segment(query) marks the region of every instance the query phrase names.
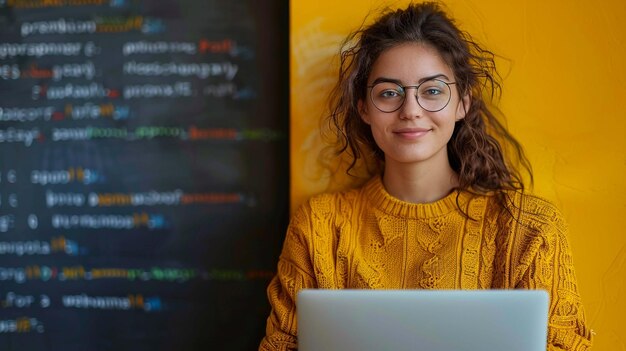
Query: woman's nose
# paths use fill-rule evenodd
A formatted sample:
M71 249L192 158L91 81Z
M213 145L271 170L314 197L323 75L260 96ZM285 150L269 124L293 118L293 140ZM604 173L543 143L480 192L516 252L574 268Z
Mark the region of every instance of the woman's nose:
M423 108L419 105L418 101L417 94L413 87L405 88L405 99L402 107L400 111L400 118L405 119L409 119L418 118L422 116L423 112Z

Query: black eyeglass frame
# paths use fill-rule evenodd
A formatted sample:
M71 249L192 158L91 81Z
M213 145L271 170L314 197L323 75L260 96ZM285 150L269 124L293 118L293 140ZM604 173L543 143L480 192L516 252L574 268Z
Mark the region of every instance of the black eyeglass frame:
M412 85L404 86L394 81L381 81L367 87L370 91L369 96L372 103L378 110L384 113L392 113L397 111L402 108L406 100L407 96L406 89L409 88L415 88L417 91L421 85L427 82L435 80L444 84L447 86L450 92L447 102L440 109L434 110L430 110L426 108L420 103L419 98L417 94L415 94L416 100L419 106L423 109L429 112L438 112L446 108L450 101L452 96L452 88L449 86L458 83L456 82L447 82L437 78L432 78L424 81L417 85ZM386 111L377 106L372 95L373 88L377 85L382 83L391 83L396 85L404 91L403 99L401 104L395 109L390 111Z

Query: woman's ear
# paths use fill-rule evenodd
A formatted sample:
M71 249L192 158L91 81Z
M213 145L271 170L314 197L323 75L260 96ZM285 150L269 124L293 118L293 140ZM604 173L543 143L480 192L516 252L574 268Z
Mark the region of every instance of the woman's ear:
M469 109L471 101L471 97L470 93L466 93L462 98L457 106L456 117L456 121L459 121L464 118L466 114Z
M365 123L369 125L370 124L369 115L368 117L366 105L363 100L359 100L357 104L359 114L361 118Z

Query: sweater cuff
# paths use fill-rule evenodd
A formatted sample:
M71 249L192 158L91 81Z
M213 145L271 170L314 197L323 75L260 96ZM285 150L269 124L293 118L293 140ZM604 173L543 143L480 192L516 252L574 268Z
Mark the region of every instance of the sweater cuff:
M552 327L548 329L548 345L557 346L556 350L579 351L586 351L591 349L593 336L593 331L587 331L584 335L580 335L573 330L568 328ZM549 350L553 350L551 347Z

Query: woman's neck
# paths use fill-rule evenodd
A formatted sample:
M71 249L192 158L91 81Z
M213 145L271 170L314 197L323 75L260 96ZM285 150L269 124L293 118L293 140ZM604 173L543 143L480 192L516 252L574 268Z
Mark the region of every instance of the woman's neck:
M388 193L394 197L400 200L413 203L431 203L441 199L448 195L452 190L458 187L458 176L446 162L446 167L433 167L423 164L402 164L386 162L383 178L383 183Z

